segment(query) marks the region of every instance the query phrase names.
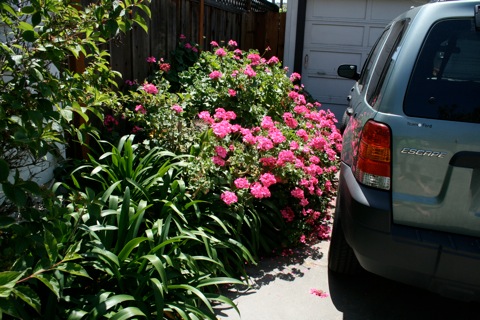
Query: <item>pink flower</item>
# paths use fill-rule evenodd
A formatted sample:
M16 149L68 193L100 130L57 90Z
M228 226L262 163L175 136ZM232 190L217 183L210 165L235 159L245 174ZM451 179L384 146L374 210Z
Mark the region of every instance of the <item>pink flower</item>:
M325 139L321 136L317 136L317 137L312 138L308 145L314 149L319 150L323 150L326 145L326 143Z
M301 75L299 73L293 72L290 76L290 78L289 76L291 82L293 82L297 80L300 80L301 79Z
M233 40L229 40L228 45L232 47L236 47L238 46L237 42Z
M297 187L296 187L291 191L291 195L296 198L299 199L303 199L305 198L304 191L301 189Z
M132 129L133 130L130 132L135 133L142 131L143 129L140 127L135 125Z
M288 95L290 99L291 98L293 100L295 100L299 95L299 93L295 91L290 91Z
M306 242L306 236L302 234L299 240L301 243L305 244Z
M236 95L236 91L233 89L228 89L228 92L231 97L235 97Z
M156 58L152 56L151 57L147 57L146 61L149 63L154 63L156 62Z
M280 210L283 218L288 222L292 222L294 220L295 216L294 211L289 207L284 208L286 209Z
M297 131L296 134L298 137L302 138L305 142L308 141L308 133L303 129L301 129Z
M281 131L275 128L269 130L269 138L276 144L282 143L282 142L286 141L286 137L283 135Z
M283 150L279 152L277 163L281 165L285 163L294 163L296 159L296 158L294 154L291 150Z
M270 58L267 62L268 65L277 64L280 62L278 58L275 56L274 56Z
M186 38L186 36L182 34L180 34L179 39L181 40L185 40Z
M210 44L214 47L218 47L219 46L217 42L215 41L211 41Z
M224 166L225 164L225 160L218 156L214 156L213 158L212 156L212 162L217 165L220 166Z
M238 200L238 199L235 193L230 191L226 191L221 194L221 199L228 205L230 205L237 202Z
M273 157L265 157L267 158L262 158L260 159L260 163L265 167L274 167L277 161L277 159Z
M113 126L117 126L119 124L117 119L111 115L106 115L104 119L104 124L108 131L112 131L113 130Z
M160 63L159 66L160 70L161 70L166 73L168 73L169 72L171 67L169 63Z
M248 189L250 186L250 184L246 178L237 178L234 182L235 186L240 189Z
M248 55L247 58L251 60L251 64L254 65L258 65L261 61L261 57L260 55L255 53L252 53Z
M180 106L176 104L172 106L171 109L172 110L176 112L176 113L180 113L183 112L183 108Z
M240 72L238 70L234 70L231 75L231 77L235 78L238 74Z
M261 126L264 129L270 129L274 127L275 127L275 125L271 117L270 116L266 116L262 119Z
M231 133L231 126L229 122L224 120L220 122L212 124L212 128L214 133L217 137L224 138L229 134Z
M294 112L300 114L304 114L309 112L309 108L308 110L307 106L303 105L296 105L294 108Z
M235 49L234 52L235 55L240 56L243 54L243 53L241 49Z
M251 194L256 198L260 199L263 198L267 198L271 196L271 194L268 188L264 186L259 182L254 182L256 183L253 183L250 189Z
M273 142L268 138L262 136L258 136L260 137L257 137L257 148L261 150L266 151L270 150L273 148L274 148Z
M311 289L310 290L310 294L316 295L317 296L321 298L325 298L329 296L328 293L327 293L323 291L318 289L313 288Z
M128 86L132 86L136 84L136 82L131 80L125 80L125 84L130 85Z
M192 49L193 48L191 44L189 43L187 43L183 46L187 49Z
M195 47L193 47L192 50L194 52L198 52L198 49Z
M223 48L220 48L215 51L215 55L219 56L220 57L224 57L228 54L227 53Z
M256 76L256 72L254 71L250 65L247 65L243 73L246 75L248 76L246 77L252 78Z
M293 129L297 127L298 126L298 122L294 119L293 115L289 112L285 112L283 116L284 121L287 126Z
M259 179L266 188L267 186L267 188L272 185L276 183L277 181L274 175L270 173L265 173L261 175Z
M215 149L216 154L223 159L225 159L227 155L227 151L224 147L220 146L216 146Z
M146 93L153 94L157 94L158 92L158 90L156 86L152 84L148 83L144 83L143 86L143 88Z
M138 104L140 105L136 105L135 110L135 111L139 113L146 114L146 109L142 106L144 105Z
M300 200L300 204L301 206L306 207L309 203L309 201L305 198Z
M230 120L234 120L236 119L236 115L235 112L231 111L225 111L225 109L221 108L217 108L215 111L214 117L215 119Z
M223 74L219 71L215 71L217 70L213 71L209 74L210 79L215 80L219 79L222 75Z
M297 150L298 150L299 146L298 142L294 141L291 141L290 144L290 150L294 151Z
M316 156L311 156L309 160L310 162L314 164L318 164L320 163L320 159Z
M203 111L199 113L198 117L204 121L205 122L211 124L213 124L215 121L210 115L208 111Z

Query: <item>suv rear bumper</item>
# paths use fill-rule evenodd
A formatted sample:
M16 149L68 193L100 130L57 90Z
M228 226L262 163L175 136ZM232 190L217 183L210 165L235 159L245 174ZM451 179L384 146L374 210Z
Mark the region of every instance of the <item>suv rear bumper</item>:
M359 184L354 177L350 167L342 162L338 195L341 200L337 202L337 209L345 237L363 268L371 272L387 278L430 290L449 297L465 300L480 300L480 239L478 238L428 230L392 224L392 213L391 194L387 191L373 189Z

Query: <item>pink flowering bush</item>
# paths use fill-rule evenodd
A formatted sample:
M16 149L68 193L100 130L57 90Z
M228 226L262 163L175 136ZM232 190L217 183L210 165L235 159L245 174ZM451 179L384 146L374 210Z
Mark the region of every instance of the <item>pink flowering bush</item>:
M213 51L203 51L200 55L198 61L187 71L179 74L182 87L180 91L188 93L189 97L185 104L186 115L192 118L197 117L198 112L205 111L212 113L219 107L229 110L234 110L237 117L236 123L240 123L246 127L257 126L264 116L271 116L275 121L279 121L292 103L289 93L295 88L287 75L287 70L283 69L278 58L274 57L266 59L261 56L258 51L252 50L245 52L237 48L237 43L231 39L223 48L216 42L211 43ZM302 88L296 88L297 94Z
M225 215L218 217L224 221L232 220L231 225L241 222L241 239L253 252L281 247L289 247L315 240L329 238L329 207L335 192L335 176L338 169L338 156L341 146L341 136L336 127L337 120L329 110L321 110L319 102L309 101L300 86L294 85L301 77L297 72L289 76L276 57L266 60L255 51L247 52L240 51L231 43L222 48L215 42L211 52L204 51L195 65L186 72L181 74L183 95L190 97L184 101L185 116L199 119L199 128L205 128L199 148L189 169L190 183L188 187L197 199L203 199L225 208Z

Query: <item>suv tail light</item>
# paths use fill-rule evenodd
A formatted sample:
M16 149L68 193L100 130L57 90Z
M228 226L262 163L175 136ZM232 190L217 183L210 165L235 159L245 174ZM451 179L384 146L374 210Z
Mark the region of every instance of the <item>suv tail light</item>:
M356 158L353 165L353 171L355 176L358 181L365 185L386 190L390 190L391 166L391 135L390 128L385 124L369 120L365 125L362 132L359 147Z

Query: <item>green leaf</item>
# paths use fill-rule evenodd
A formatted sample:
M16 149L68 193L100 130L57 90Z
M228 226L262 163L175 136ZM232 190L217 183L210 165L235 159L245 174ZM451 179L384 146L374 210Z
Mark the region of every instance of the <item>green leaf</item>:
M11 14L11 15L16 16L16 13L13 8L6 3L2 2L0 2L1 9L6 11Z
M91 278L83 267L79 264L71 262L67 262L60 265L55 268L56 269L60 271L74 275L90 278L91 280Z
M232 284L245 285L245 283L237 279L232 278L228 277L216 277L214 278L209 278L198 281L200 282L195 286L198 288L205 286L215 285L226 284Z
M202 292L196 288L192 286L184 284L179 284L181 285L169 285L168 288L170 290L181 289L186 290L194 294L206 305L209 310L213 313L213 309L211 305L208 300Z
M100 317L100 316L104 316L107 312L109 310L116 306L121 304L126 301L135 301L135 298L133 296L124 294L119 294L121 295L115 295L107 298L106 300L102 301L92 309L89 313L89 319L96 319Z
M24 14L31 14L35 12L35 8L32 6L26 6L21 8L21 12Z
M58 298L60 298L60 285L57 279L50 273L42 273L34 275L33 274L33 278L35 278L39 280L53 292L57 297Z
M149 240L147 237L142 237L138 238L135 238L131 240L126 244L118 255L118 258L120 262L123 262L138 245L144 241Z
M31 30L27 30L22 33L22 35L23 39L28 42L33 42L38 38L38 34L35 31Z
M151 286L154 292L155 302L155 306L157 314L157 319L163 319L162 314L163 316L165 302L164 297L164 291L167 291L163 281L163 279L161 283L157 278L150 278Z
M18 24L19 29L26 31L28 30L33 31L34 29L32 25L26 22L22 21L21 20Z
M10 200L16 205L20 207L24 207L26 205L27 201L27 196L23 189L16 186L10 183L3 183L3 190L6 197Z
M0 182L5 181L7 180L10 172L9 166L7 162L3 159L0 159Z
M41 310L41 302L40 298L36 292L29 287L25 286L18 286L13 289L13 293L33 308L40 314Z
M13 288L18 280L22 277L23 273L23 272L10 271L6 271L4 272L0 272L0 298L8 298Z
M139 259L146 259L150 261L150 262L155 268L161 279L162 283L167 283L168 280L163 263L158 256L154 255L147 255L143 256ZM165 288L165 291L167 291L167 288Z
M240 311L235 303L229 298L225 296L217 294L211 293L205 293L205 295L209 300L218 301L228 305L234 309L238 314L240 317Z
M129 307L124 309L123 309L110 318L112 320L121 320L133 318L141 316L147 318L147 317L139 308L135 307Z
M130 199L130 191L129 187L126 187L124 194L123 202L121 207L120 214L117 218L118 220L118 229L119 227L118 234L121 235L126 235L128 232L129 221ZM119 252L121 247L123 250L124 243L128 240L123 237L118 237L117 242L115 248L115 252Z
M82 257L78 252L80 251L81 247L82 241L79 241L75 243L71 245L70 245L67 251L63 260L64 262L81 259Z
M58 244L56 239L52 233L47 230L45 230L44 241L45 249L49 258L50 264L53 265L57 262L58 254Z
M134 19L135 22L147 33L148 33L148 26L145 20L142 16L137 13L136 12Z
M5 229L16 223L16 221L15 219L10 217L0 216L0 229Z

